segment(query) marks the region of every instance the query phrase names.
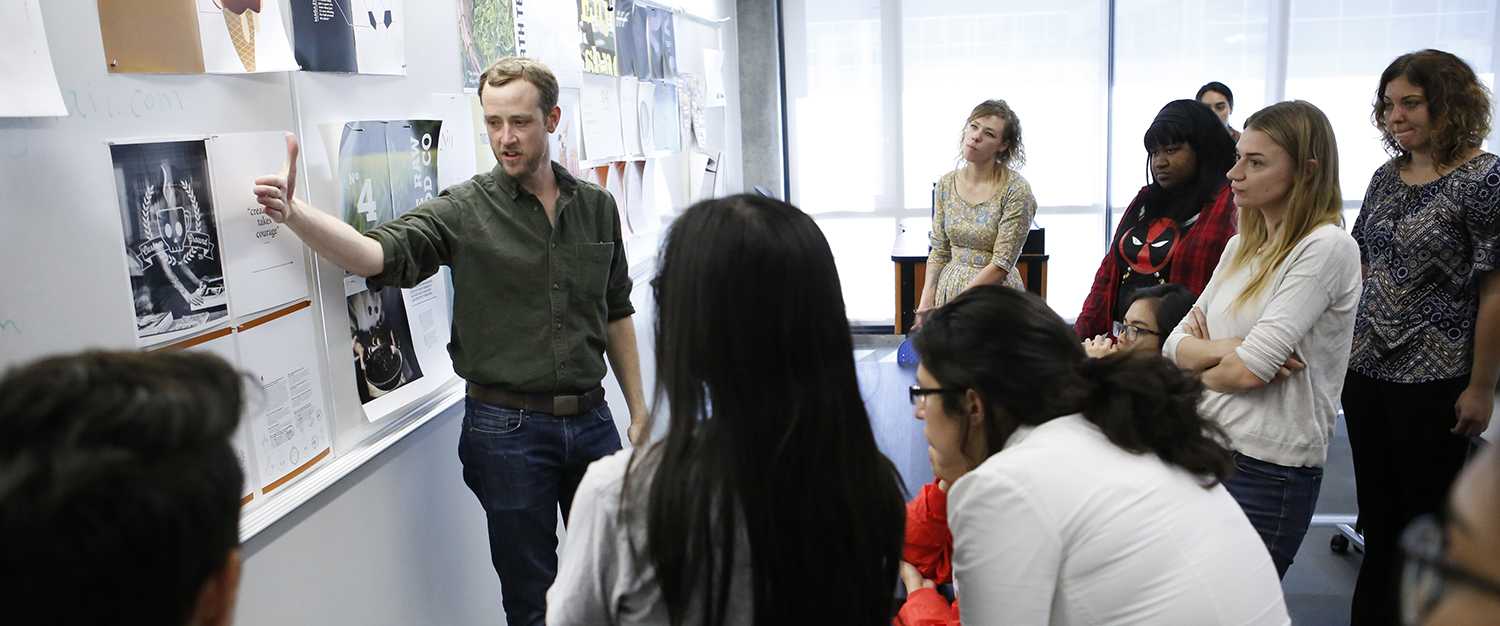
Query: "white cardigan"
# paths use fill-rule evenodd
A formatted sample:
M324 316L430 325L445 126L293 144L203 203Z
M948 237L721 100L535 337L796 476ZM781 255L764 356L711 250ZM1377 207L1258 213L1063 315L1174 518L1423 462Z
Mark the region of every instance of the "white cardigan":
M1299 242L1274 274L1263 296L1232 313L1229 305L1244 288L1251 275L1248 267L1229 274L1227 267L1242 242L1238 234L1229 241L1216 271L1197 301L1207 320L1210 339L1241 338L1245 342L1235 350L1249 369L1261 379L1270 382L1285 359L1294 354L1308 367L1288 378L1245 393L1229 394L1207 391L1199 409L1228 432L1233 449L1252 458L1289 467L1322 467L1333 432L1351 347L1354 318L1361 292L1360 254L1355 240L1340 227L1324 224ZM1176 347L1188 335L1180 325L1163 344L1163 355L1176 362Z
M1076 414L1016 432L1001 451L955 482L948 496L949 523L954 537L954 572L964 626L1093 625L1285 626L1290 623L1277 573L1262 540L1222 484L1206 490L1195 477L1148 454L1132 454L1112 444L1095 425Z

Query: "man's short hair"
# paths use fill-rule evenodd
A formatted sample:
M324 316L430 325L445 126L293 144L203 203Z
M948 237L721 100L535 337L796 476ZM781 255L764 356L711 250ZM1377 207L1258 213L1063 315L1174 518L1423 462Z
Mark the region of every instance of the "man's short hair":
M506 57L498 60L483 72L480 76L478 92L481 97L486 85L500 87L518 79L533 84L539 91L538 104L545 118L557 104L559 97L559 86L556 78L550 68L540 61L524 57Z
M81 624L182 625L190 620L206 582L223 569L238 543L238 524L243 473L229 439L239 423L242 406L242 376L218 357L202 353L92 352L46 359L10 370L0 381L0 622L19 624Z

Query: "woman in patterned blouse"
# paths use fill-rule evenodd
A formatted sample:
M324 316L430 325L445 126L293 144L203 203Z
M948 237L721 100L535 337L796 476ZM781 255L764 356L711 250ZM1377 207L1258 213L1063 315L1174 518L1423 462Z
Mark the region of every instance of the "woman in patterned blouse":
M1395 566L1399 534L1406 523L1421 514L1438 512L1469 451L1469 437L1483 433L1490 419L1500 362L1500 281L1494 280L1500 243L1500 158L1479 148L1490 129L1491 97L1467 63L1447 52L1425 50L1400 56L1383 72L1375 98L1373 118L1393 158L1374 172L1353 230L1366 276L1354 328L1351 359L1342 398L1353 453L1360 519L1367 547L1351 608L1352 624L1398 624Z
M974 108L960 137L960 166L940 179L934 195L933 219L926 279L917 311L917 327L928 313L969 287L984 284L1001 284L1019 289L1024 287L1015 266L1037 208L1029 183L1014 170L1025 163L1019 119L1004 100L987 100Z

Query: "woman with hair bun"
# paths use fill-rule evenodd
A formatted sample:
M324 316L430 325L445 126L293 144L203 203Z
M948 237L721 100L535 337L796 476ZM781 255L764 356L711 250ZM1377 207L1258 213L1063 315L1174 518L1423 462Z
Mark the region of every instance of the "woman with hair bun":
M1500 365L1500 281L1493 270L1500 264L1500 158L1479 148L1490 130L1491 102L1489 91L1466 62L1448 52L1425 50L1397 57L1381 75L1372 116L1392 157L1374 173L1353 229L1365 269L1364 292L1358 307L1343 402L1354 462L1360 522L1367 548L1353 596L1352 624L1397 624L1397 544L1403 526L1420 515L1438 512L1469 451L1469 438L1483 432L1489 423Z
M1155 354L1121 353L1098 359L1088 358L1070 327L1037 296L997 285L971 288L934 313L912 341L921 360L911 392L915 416L923 421L936 476L950 484L946 508L953 539L952 565L964 624L1112 624L1285 625L1290 623L1273 564L1250 524L1220 483L1233 467L1228 452L1217 442L1223 433L1196 413L1201 388L1195 379Z
M1310 524L1333 431L1348 357L1355 306L1359 297L1359 252L1353 239L1342 229L1336 139L1326 116L1309 102L1294 101L1275 104L1250 115L1238 146L1239 161L1227 174L1239 213L1239 234L1229 241L1219 265L1191 313L1167 340L1162 353L1184 368L1200 373L1206 392L1201 411L1226 431L1237 471L1224 482L1264 540L1280 575L1285 575Z
M1001 284L1019 289L1024 287L1015 265L1030 230L1037 206L1030 184L1015 170L1025 163L1020 120L1004 100L986 100L973 109L961 134L959 167L940 178L935 191L927 275L917 309L916 327L921 325L927 314L964 290L982 284Z

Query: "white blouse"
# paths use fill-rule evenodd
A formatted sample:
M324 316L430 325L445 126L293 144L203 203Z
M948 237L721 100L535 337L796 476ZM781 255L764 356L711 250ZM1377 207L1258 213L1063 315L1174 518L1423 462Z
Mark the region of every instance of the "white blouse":
M964 626L1091 625L1285 626L1290 623L1277 573L1262 540L1222 484L1205 490L1197 478L1151 454L1132 454L1113 445L1096 426L1077 414L1018 431L1001 451L955 482L948 496L949 523L954 537L954 572Z

